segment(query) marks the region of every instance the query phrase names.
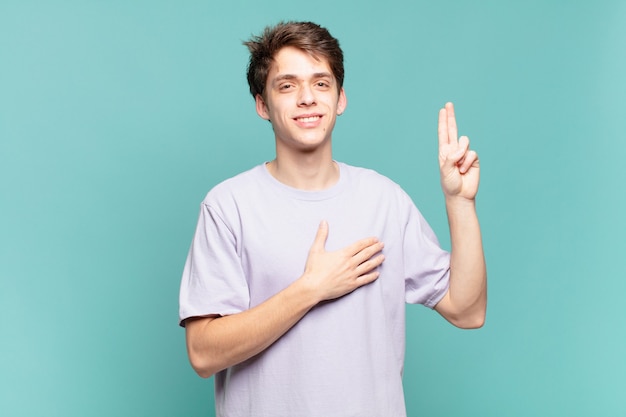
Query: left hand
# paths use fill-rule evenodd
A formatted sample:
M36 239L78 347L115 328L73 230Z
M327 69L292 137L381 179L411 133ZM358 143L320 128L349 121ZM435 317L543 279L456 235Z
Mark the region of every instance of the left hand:
M452 103L446 103L445 107L439 110L438 130L439 146L439 162L442 188L446 198L451 197L461 197L470 200L474 200L478 191L479 177L479 162L478 157L475 151L469 149L469 140L467 136L462 136L458 138L457 126L454 111L454 107Z

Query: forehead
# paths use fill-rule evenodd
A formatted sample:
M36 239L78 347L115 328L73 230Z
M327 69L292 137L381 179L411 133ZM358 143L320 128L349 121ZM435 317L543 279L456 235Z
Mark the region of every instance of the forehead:
M284 47L275 54L268 76L271 79L286 74L300 76L305 76L313 74L327 73L331 75L333 74L327 59L323 57L317 57L312 55L307 52L294 47Z

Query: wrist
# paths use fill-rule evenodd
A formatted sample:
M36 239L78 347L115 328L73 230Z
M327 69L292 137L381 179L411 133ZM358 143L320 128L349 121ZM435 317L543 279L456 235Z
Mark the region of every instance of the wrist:
M475 209L476 203L475 198L467 198L462 196L456 195L445 195L445 203L447 208L470 209Z
M305 272L301 277L292 283L291 287L297 294L301 301L306 307L311 308L324 300L319 286L316 281L309 273Z

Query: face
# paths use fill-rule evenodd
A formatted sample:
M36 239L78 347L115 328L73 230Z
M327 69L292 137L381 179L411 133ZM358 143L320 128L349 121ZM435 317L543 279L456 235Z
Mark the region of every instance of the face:
M311 152L323 148L330 149L331 136L337 115L341 114L345 109L347 102L343 88L339 91L334 77L326 60L317 60L305 52L293 47L285 47L276 54L273 65L269 72L264 97L256 96L256 110L259 115L272 123L276 139L277 151L286 150L301 152Z

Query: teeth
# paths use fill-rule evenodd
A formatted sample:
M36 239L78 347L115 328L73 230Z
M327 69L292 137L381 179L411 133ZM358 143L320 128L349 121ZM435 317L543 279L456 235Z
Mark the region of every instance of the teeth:
M298 118L299 121L307 123L308 122L313 122L319 119L319 116L311 116L313 117L308 117Z

